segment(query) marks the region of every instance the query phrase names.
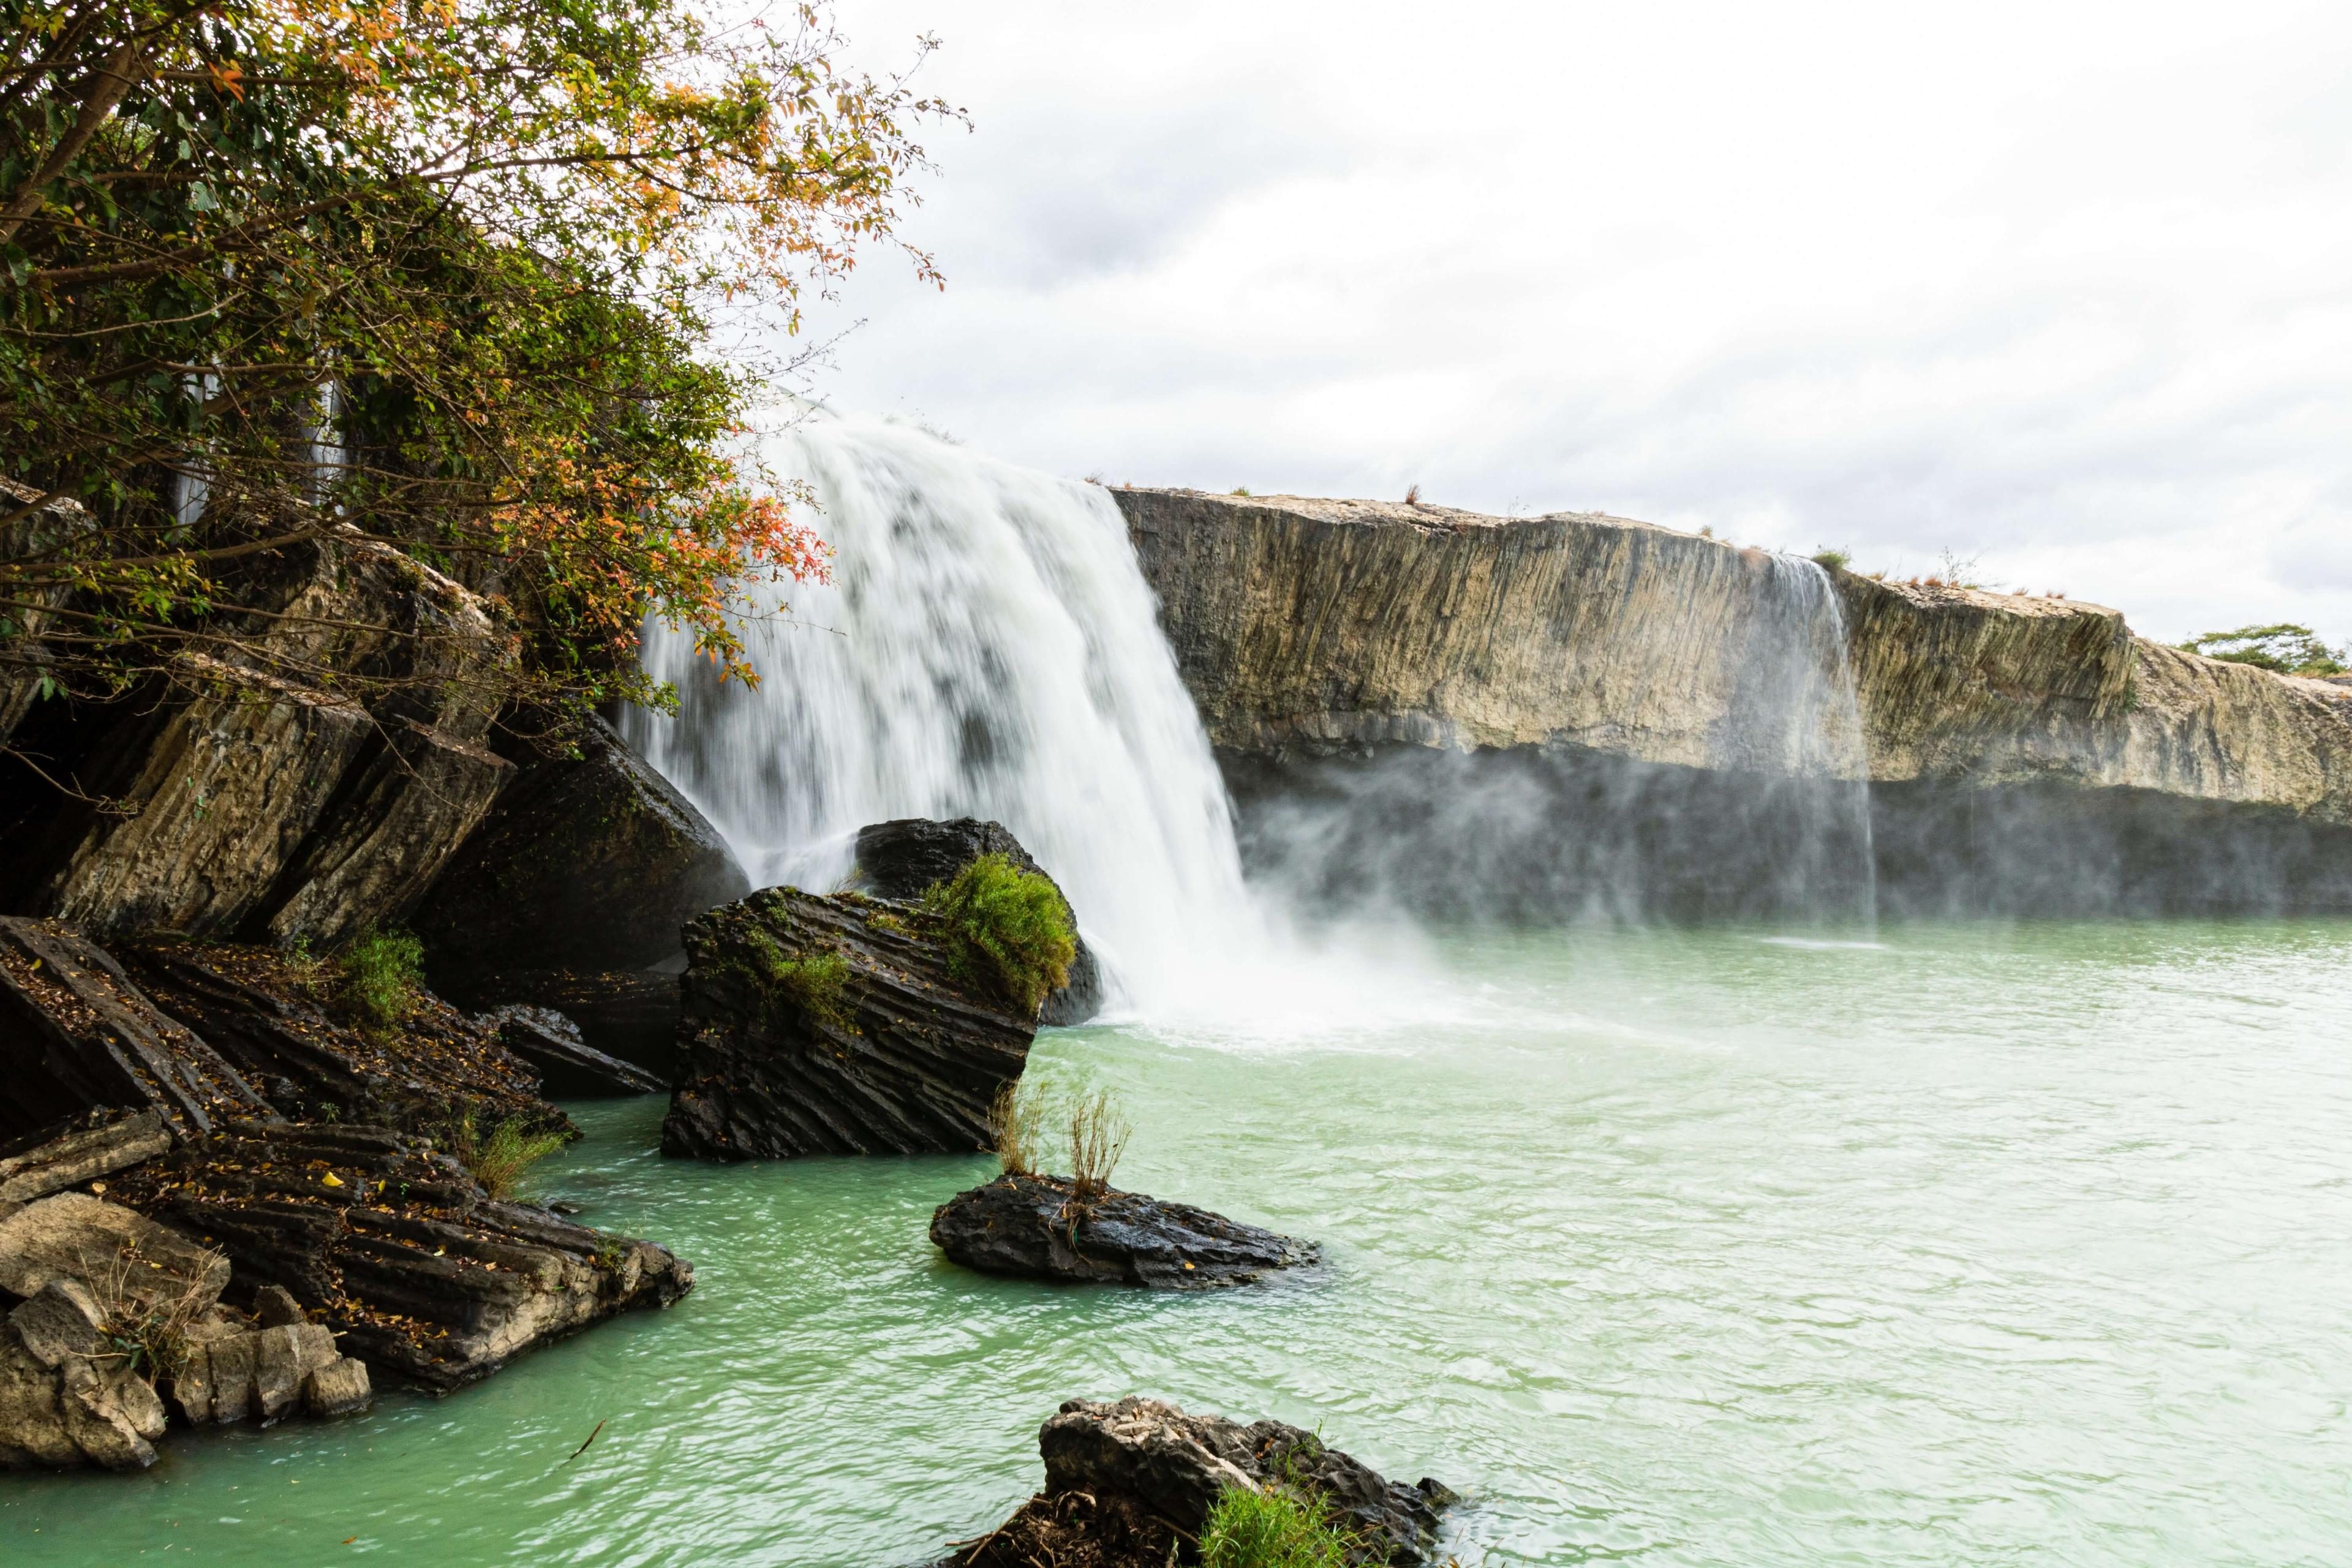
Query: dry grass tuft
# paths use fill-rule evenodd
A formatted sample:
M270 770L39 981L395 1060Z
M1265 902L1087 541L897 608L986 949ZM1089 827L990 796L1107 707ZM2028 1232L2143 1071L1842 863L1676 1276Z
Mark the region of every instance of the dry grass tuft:
M201 1279L158 1274L134 1247L126 1247L95 1268L84 1258L82 1277L100 1314L100 1330L113 1356L122 1358L131 1372L152 1384L176 1372L184 1358L187 1331L212 1303L203 1291Z
M992 1100L988 1117L994 1149L1004 1174L1037 1175L1036 1151L1046 1118L1040 1096L1033 1087L1014 1079L1001 1086Z
M1081 1202L1098 1198L1108 1191L1109 1180L1134 1130L1108 1089L1075 1097L1068 1114L1074 1193Z

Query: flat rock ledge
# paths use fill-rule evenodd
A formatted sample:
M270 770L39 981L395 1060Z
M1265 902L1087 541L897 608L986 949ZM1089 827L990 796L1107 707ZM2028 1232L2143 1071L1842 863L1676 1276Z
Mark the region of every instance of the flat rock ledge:
M934 1212L929 1239L957 1264L992 1274L1176 1289L1197 1289L1238 1285L1320 1260L1319 1247L1187 1205L1115 1190L1086 1203L1078 1199L1073 1183L1055 1177L1010 1173L957 1195Z
M1164 1402L1131 1396L1111 1404L1072 1399L1041 1427L1038 1440L1046 1472L1045 1488L992 1533L957 1546L938 1568L1031 1568L1041 1562L1065 1568L1165 1568L1172 1562L1196 1560L1199 1537L1219 1496L1229 1488L1280 1489L1316 1504L1357 1542L1350 1562L1408 1568L1423 1563L1437 1540L1440 1510L1458 1500L1449 1489L1426 1478L1412 1487L1391 1481L1306 1430L1271 1420L1244 1426L1219 1416L1190 1414Z

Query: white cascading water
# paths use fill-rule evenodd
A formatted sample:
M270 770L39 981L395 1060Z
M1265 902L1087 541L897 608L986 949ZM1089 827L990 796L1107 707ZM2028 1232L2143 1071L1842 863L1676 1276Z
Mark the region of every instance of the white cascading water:
M716 681L686 637L649 626L643 656L648 673L678 688L678 718L631 712L629 741L710 816L758 883L830 888L850 870L856 829L889 818L974 816L1002 822L1061 884L1128 1005L1160 1016L1188 1011L1205 960L1244 951L1260 925L1244 884L1227 799L1191 698L1181 683L1116 505L1099 487L1016 468L899 424L812 414L774 439L761 455L778 474L806 481L823 508L815 525L835 551L829 585L786 584L792 615L746 628L758 689Z

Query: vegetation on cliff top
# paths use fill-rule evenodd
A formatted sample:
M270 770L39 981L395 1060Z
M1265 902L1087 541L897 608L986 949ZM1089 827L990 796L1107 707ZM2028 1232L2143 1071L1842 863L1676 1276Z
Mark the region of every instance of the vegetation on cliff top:
M389 543L491 596L520 639L521 661L484 674L499 690L578 710L610 696L663 701L627 658L647 612L687 626L723 675L751 678L734 621L773 580L822 574L824 552L774 488L735 460L752 398L800 360L723 368L702 351L729 313L761 309L797 331L802 290L826 286L868 245L888 244L922 153L909 129L946 107L833 63L840 43L816 5L740 25L684 0L428 0L420 7L342 6L316 0L230 0L203 7L151 0L0 0L0 669L68 695L281 676L362 694L390 677L337 656L333 614L256 603L252 569L314 542L357 534ZM419 679L446 680L448 660L419 659Z
M2352 658L2344 647L2328 646L2308 626L2281 623L2264 626L2251 626L2226 632L2208 632L2179 645L2183 650L2226 662L2242 663L2279 673L2306 676L2326 676L2346 673L2347 658Z
M984 854L966 864L951 879L933 885L924 895L921 907L937 921L948 947L950 973L968 984L999 989L1026 1015L1034 1016L1048 993L1066 984L1076 952L1076 931L1069 909L1048 878L1023 869L1004 854Z

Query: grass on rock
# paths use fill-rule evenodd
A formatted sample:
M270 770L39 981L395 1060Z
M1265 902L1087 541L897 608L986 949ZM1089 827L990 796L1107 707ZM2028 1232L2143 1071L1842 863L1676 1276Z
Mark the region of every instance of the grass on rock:
M1027 1014L1034 1016L1048 993L1066 984L1077 947L1070 910L1048 879L1023 869L1003 854L989 854L977 857L949 880L933 885L923 896L922 909L940 922L951 975L969 985L996 987Z
M992 1100L989 1114L989 1125L1002 1170L1008 1175L1038 1175L1035 1154L1046 1117L1039 1091L1019 1079L1002 1084Z
M838 952L818 951L791 956L766 932L754 928L747 935L760 975L772 997L780 996L815 1022L843 1029L848 1027L849 1013L846 995L851 969L847 962Z
M1069 1113L1069 1130L1075 1194L1082 1201L1098 1198L1108 1190L1109 1180L1134 1131L1108 1089L1098 1089L1074 1098Z
M564 1146L567 1140L561 1132L533 1132L519 1121L502 1121L485 1136L479 1131L476 1120L468 1114L451 1125L446 1141L446 1152L467 1168L492 1199L506 1200L515 1195L524 1176L538 1163Z
M1232 1486L1221 1493L1205 1523L1199 1544L1202 1568L1347 1568L1355 1543L1349 1533L1327 1521L1314 1505L1284 1489Z
M377 1035L390 1029L415 1008L421 987L423 942L415 935L403 931L380 929L371 925L355 937L340 956L337 998L359 1021L363 1031Z

